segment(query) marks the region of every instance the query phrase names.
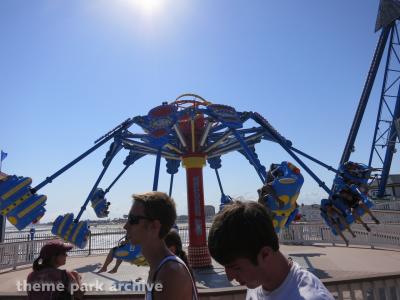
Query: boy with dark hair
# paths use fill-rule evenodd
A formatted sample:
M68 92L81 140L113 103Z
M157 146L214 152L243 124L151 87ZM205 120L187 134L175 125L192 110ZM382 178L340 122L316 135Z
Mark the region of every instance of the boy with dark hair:
M279 242L269 215L263 205L255 202L244 202L236 201L226 206L215 218L209 233L208 245L211 256L225 267L226 274L229 280L236 279L240 284L248 287L246 300L269 299L288 299L293 300L308 299L333 300L332 296L317 277L300 267L297 263L287 259L279 250Z
M195 283L188 268L185 263L168 249L165 243L164 238L170 230L175 222L176 218L175 204L169 196L161 192L149 192L147 193L133 196L134 201L128 217L128 221L124 227L127 231L127 237L132 245L140 245L142 248L142 253L150 266L148 278L148 286L153 286L152 290L147 290L145 300L176 299L197 299L197 292ZM157 283L163 285L157 289Z

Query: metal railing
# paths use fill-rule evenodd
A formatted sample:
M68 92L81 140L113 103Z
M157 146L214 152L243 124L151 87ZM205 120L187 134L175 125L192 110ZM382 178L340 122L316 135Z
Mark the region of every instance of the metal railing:
M89 247L90 250L99 251L102 253L108 249L115 246L120 238L123 238L125 232L122 227L122 223L120 226L114 224L111 228L105 226L100 229L96 227L91 228L91 241L92 247ZM373 213L382 224L400 224L400 211L379 209L381 210L373 210ZM5 243L29 241L31 237L29 230L19 231L15 230L11 231L6 231L4 242ZM53 239L55 236L51 234L50 229L36 229L34 237L35 240L40 240ZM184 245L188 245L188 224L179 224L180 234ZM363 220L368 223L374 223L368 215L364 215ZM309 226L319 223L323 223L322 219L313 222L303 223ZM207 222L206 229L207 235L210 226L212 226ZM108 236L107 240L103 239L104 235ZM98 246L103 242L104 246ZM399 209L400 207L400 200L399 202Z
M379 210L396 210L400 211L400 200L393 200L391 201L376 203L375 202L374 209Z
M340 237L333 234L330 228L323 224L293 224L279 234L280 243L287 244L294 244L311 245L315 243L321 243L344 244L344 241ZM351 227L356 236L354 239L348 232L343 233L348 237L350 244L357 245L362 245L369 246L372 248L377 247L400 248L400 234L398 225L382 225L368 224L371 228L371 232L367 232L360 224L355 224Z
M0 244L0 269L9 268L16 269L17 266L32 263L37 256L40 251L41 247L50 240L36 240L30 241L7 243Z
M381 209L383 210L374 210L372 211L376 218L383 224L400 224L400 210L397 211L393 210L385 210ZM373 222L369 215L367 215L362 218L367 222Z
M281 231L279 235L280 243L285 244L311 245L315 243L321 243L344 244L342 239L331 232L330 228L323 224L306 224L294 224ZM50 234L47 235L43 234L40 239L36 239L32 241L14 242L0 244L0 269L9 268L15 268L19 265L31 263L39 254L41 247L49 240L58 238ZM400 249L400 234L399 225L380 225L370 224L371 232L367 232L361 225L356 224L351 227L356 236L354 239L349 233L345 233L350 241L350 244L370 246L372 248L377 247L396 248ZM69 252L71 256L93 255L106 254L113 247L117 245L119 240L125 236L125 231L122 227L109 230L93 230L84 249L74 248ZM179 231L184 247L188 246L189 242L187 226L181 226ZM210 226L206 226L207 236Z
M364 299L365 300L400 300L400 273L392 273L394 274L389 274L374 276L368 276L353 278L348 278L344 280L330 279L324 279L323 283L333 295L335 299L343 300L347 299L352 300Z

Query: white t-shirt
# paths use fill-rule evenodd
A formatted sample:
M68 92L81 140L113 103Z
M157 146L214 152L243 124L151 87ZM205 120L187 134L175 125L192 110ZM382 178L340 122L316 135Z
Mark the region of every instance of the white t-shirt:
M287 300L335 300L331 294L316 276L306 270L301 268L295 261L293 263L289 273L281 285L276 289L272 291L266 291L260 286L254 289L248 289L247 291L246 300L276 300L280 299Z

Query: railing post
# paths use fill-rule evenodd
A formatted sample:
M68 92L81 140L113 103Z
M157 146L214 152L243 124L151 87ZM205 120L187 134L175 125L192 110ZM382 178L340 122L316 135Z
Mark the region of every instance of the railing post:
M374 250L373 238L371 230L369 233L368 231L368 242L370 245L372 250L373 248Z
M304 227L303 225L302 225L298 227L299 235L299 244L300 242L303 246L305 244L304 233L305 228Z
M13 256L13 270L16 270L18 255L18 247L19 249L17 242L14 247Z
M287 230L287 242L291 243L295 243L300 242L299 233L299 227L303 225L300 225L296 227L292 225L290 225Z
M92 239L92 235L90 231L89 236L89 243L88 256L92 255L91 254L91 249Z

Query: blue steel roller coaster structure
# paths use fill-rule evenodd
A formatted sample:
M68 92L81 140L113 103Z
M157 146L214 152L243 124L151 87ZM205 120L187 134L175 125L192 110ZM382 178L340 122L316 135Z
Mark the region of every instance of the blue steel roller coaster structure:
M350 228L351 223L360 222L369 230L361 218L366 213L371 214L376 223L380 223L369 211L373 204L368 197L368 188L372 179L379 179L378 198L383 196L395 148L396 140L399 136L400 104L400 64L398 19L400 15L400 5L398 1L390 0L382 0L378 17L377 28L381 33L368 76L338 169L328 165L294 147L291 141L282 136L269 122L256 112L239 112L230 106L212 103L195 94L185 94L170 103L165 102L149 111L147 115L129 118L97 140L94 146L34 187L30 178L4 174L0 175L0 214L8 218L11 224L21 230L30 224L38 221L45 213L46 196L37 194L40 190L78 162L108 142L112 141L102 163L103 168L76 217L71 213L59 216L54 222L52 233L81 248L85 247L90 232L88 222L79 220L90 202L98 218L108 217L110 203L105 197L109 191L130 166L145 155L155 155L156 163L152 190L157 190L161 159L166 159L167 173L171 175L169 193L172 194L174 174L178 172L183 157L188 153L203 153L211 167L215 171L221 194L221 208L232 200L224 191L218 170L221 166L221 156L234 151L240 151L254 168L263 185L259 192L259 202L265 205L272 214L276 232L290 224L297 214L297 198L304 180L299 168L286 161L279 164L271 164L269 171L261 164L254 146L264 140L278 143L292 158L329 196L321 201L321 215L334 234L339 234L348 243L343 231L347 229L354 235ZM368 100L386 45L388 45L384 78L371 152L368 164L357 163L349 161ZM122 170L105 190L99 188L99 184L116 154L123 149L129 150ZM306 158L336 173L332 190L318 177L298 155ZM382 164L381 168L371 168L374 153L378 156ZM129 131L133 125L137 125L142 132ZM258 126L245 127L253 120ZM372 172L381 172L378 176L372 177ZM382 149L386 150L384 157L379 153ZM385 117L384 110L389 112Z

